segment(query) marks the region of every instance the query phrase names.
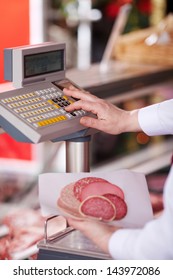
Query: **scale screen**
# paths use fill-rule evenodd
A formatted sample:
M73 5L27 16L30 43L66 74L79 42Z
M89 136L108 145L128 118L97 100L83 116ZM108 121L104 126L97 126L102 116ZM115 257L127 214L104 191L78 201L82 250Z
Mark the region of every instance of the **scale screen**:
M56 50L58 51L53 51L35 54L29 55L25 55L24 58L24 78L27 78L36 76L44 74L47 74L59 71L62 71L64 68L64 51L62 50Z

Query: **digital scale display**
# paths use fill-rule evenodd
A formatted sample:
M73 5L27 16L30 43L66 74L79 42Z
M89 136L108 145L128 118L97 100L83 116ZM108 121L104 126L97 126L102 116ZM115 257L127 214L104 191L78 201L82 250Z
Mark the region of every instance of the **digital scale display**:
M41 53L26 55L24 57L24 78L27 78L36 76L44 74L47 74L59 71L62 71L64 68L64 51L62 50L55 50L57 51L52 51Z

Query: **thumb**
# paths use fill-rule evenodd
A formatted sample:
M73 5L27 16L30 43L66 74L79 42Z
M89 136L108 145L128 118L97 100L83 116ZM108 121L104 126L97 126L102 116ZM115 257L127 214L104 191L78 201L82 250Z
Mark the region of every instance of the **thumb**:
M88 127L95 128L99 130L100 125L100 121L97 119L91 117L86 116L84 117L83 117L80 119L80 123L85 126Z

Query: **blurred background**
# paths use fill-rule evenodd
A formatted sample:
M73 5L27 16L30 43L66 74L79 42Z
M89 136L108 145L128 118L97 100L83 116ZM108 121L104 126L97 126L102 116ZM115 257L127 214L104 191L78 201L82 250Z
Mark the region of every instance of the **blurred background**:
M66 44L66 64L67 76L73 79L79 85L99 96L107 99L122 108L130 110L159 102L173 97L172 89L173 81L168 70L162 74L162 69L173 69L173 56L172 52L173 42L173 2L169 0L136 0L132 1L124 0L62 0L9 0L0 2L0 93L12 86L4 80L3 52L4 48L40 43L50 41ZM39 174L46 172L65 172L65 142L54 143L49 142L36 145L32 144L18 143L4 132L0 136L0 223L4 226L4 218L11 210L20 208L39 209L37 188ZM90 156L91 171L102 171L126 168L145 173L147 178L154 212L158 212L163 209L162 196L164 182L170 165L172 152L172 138L164 136L150 138L143 133L127 133L117 136L110 135L100 132L92 137ZM122 68L118 66L118 70L115 81L108 82L112 72L102 73L101 84L95 85L93 81L95 76L94 67L100 64L111 35L114 36L112 32L121 8L124 4L130 4L131 8L121 34L115 41L110 53L110 60L122 63ZM131 67L124 68L124 63L134 64L140 71L146 68L149 74L141 80ZM127 84L123 82L124 76L127 71L131 78ZM155 73L155 76L150 77L150 73ZM122 81L121 88L118 81Z

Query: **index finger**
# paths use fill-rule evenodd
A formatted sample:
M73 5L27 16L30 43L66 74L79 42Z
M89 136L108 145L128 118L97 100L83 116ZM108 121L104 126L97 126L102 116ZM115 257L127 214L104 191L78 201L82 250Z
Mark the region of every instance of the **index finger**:
M70 96L74 98L83 100L84 101L96 101L98 98L99 100L99 98L89 93L90 92L80 90L74 87L69 87L71 88L64 88L63 91L65 95Z
M65 107L65 110L68 111L80 110L82 109L88 112L90 112L97 115L97 109L95 105L95 102L80 100L78 101L77 101Z

